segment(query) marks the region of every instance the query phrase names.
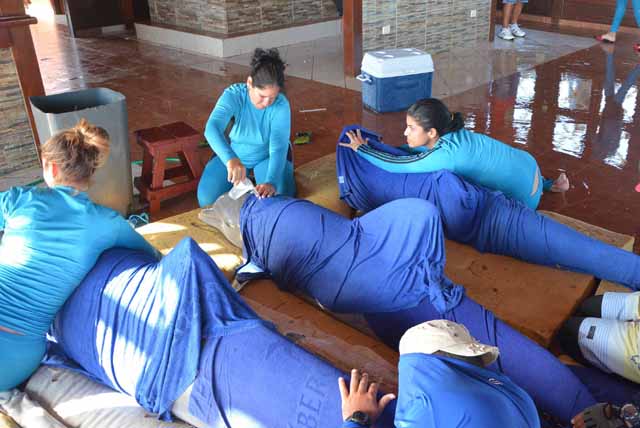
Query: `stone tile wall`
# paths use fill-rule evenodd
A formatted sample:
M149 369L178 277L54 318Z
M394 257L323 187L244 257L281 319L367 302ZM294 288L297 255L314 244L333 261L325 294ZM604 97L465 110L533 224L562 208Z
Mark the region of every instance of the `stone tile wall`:
M171 25L198 31L213 32L229 35L237 33L266 31L300 24L317 22L332 18L337 18L337 11L333 0L149 0L151 18L152 22Z
M491 0L363 0L363 51L394 48L413 47L422 49L433 54L446 51L455 47L470 47L481 41L488 41ZM382 35L382 28L387 25L391 27L389 34ZM470 17L472 9L476 11L476 17Z
M0 49L0 176L9 173L38 165L39 161L32 132L11 50L10 48Z

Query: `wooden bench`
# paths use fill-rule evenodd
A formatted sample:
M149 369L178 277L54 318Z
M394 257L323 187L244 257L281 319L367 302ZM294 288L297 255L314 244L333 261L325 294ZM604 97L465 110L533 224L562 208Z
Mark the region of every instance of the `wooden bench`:
M183 122L177 122L162 126L135 131L137 142L143 147L143 156L142 175L134 180L135 187L140 191L140 197L149 203L149 213L152 217L159 209L161 201L175 197L196 190L204 168L203 162L199 159L198 150L199 144L203 139L201 134ZM176 156L180 161L179 165L167 167L167 157ZM165 186L164 181L178 178L178 182Z

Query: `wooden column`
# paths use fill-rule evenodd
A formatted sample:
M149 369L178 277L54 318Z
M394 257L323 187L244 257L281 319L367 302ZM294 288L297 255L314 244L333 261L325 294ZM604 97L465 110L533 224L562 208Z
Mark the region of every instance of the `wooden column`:
M495 23L497 12L497 0L491 0L490 19L490 23L489 42L493 42L495 38Z
M45 93L37 58L30 31L29 25L36 23L36 19L25 14L23 0L0 0L0 47L8 47L12 48L12 53L19 79L25 104L38 153L40 152L40 144L28 97L44 95Z
M362 0L345 0L343 6L343 18L342 18L343 32L344 74L354 77L360 73L360 68L363 54L362 21Z
M65 14L64 4L64 0L50 0L51 5L54 12L54 14L59 15Z
M552 24L557 25L558 25L560 21L563 17L564 13L565 0L553 0L551 11Z

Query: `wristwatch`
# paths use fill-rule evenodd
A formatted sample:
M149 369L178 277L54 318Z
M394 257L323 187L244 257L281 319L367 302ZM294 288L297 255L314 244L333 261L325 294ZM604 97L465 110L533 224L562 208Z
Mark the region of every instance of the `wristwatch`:
M620 409L620 418L629 425L634 428L640 428L640 413L635 405L629 403L624 405Z
M371 424L369 416L367 413L360 411L355 411L350 417L345 420L345 422L354 422L365 427L369 427Z

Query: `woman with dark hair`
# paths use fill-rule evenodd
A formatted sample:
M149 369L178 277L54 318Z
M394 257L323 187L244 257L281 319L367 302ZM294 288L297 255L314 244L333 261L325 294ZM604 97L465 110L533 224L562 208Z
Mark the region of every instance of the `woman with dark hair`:
M349 147L376 166L389 172L400 173L417 173L432 172L443 169L451 171L471 182L488 188L501 191L510 197L520 201L533 209L537 208L543 190L563 192L569 189L569 182L565 174L561 174L555 181L544 179L536 161L528 152L517 149L484 135L465 130L463 116L459 112L451 113L443 102L434 98L419 100L409 108L406 117L407 126L404 134L407 139L407 145L403 146L406 156L391 155L369 146L358 130L347 132L350 142L340 144Z
M102 252L115 246L145 251L150 257L155 258L157 253L116 211L93 203L86 192L95 170L105 163L109 155L109 137L105 129L89 124L84 118L74 128L58 133L41 146L43 173L47 188L15 187L0 193L0 230L4 232L0 242L0 392L14 388L29 377L39 365L45 352L47 332L55 315L92 267Z
M289 145L291 118L289 102L283 93L285 65L276 49L265 50L258 48L254 53L251 63L251 71L246 83L233 84L225 90L217 102L206 125L205 136L216 155L207 163L199 184L197 197L201 207L211 204L222 194L246 178L248 168L253 170L257 186L256 191L262 197L269 197L278 194L293 196L295 192L292 163L287 160ZM230 145L224 133L233 118L233 125L228 136Z

